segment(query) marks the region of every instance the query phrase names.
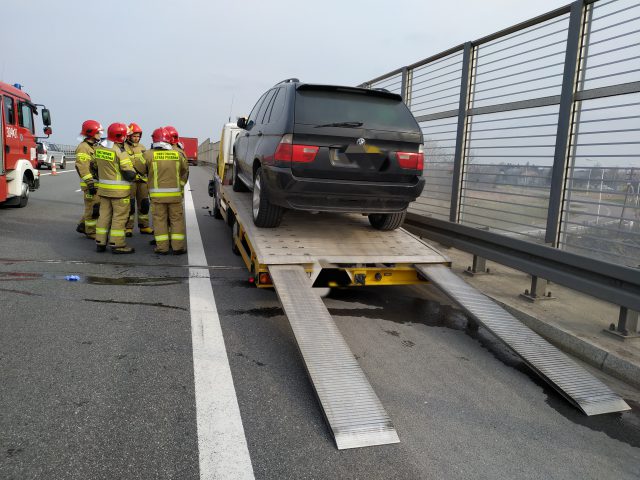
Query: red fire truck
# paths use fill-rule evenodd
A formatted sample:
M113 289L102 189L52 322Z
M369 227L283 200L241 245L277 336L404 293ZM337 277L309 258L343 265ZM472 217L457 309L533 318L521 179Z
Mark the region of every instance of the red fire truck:
M34 191L39 187L40 179L40 174L37 168L36 142L34 116L38 114L38 106L42 107L42 122L44 126L44 132L47 137L51 134L51 121L49 111L42 105L37 105L32 102L28 94L22 90L20 84L10 85L0 81L0 98L2 105L0 115L0 205L23 207L27 205L30 191Z

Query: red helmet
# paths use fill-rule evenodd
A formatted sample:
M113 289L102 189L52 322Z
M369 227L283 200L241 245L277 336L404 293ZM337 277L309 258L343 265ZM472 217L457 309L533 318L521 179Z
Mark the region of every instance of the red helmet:
M115 143L122 143L126 140L127 132L127 128L126 124L122 123L113 123L108 127L107 134L107 139Z
M152 134L152 140L154 143L161 142L171 143L171 136L167 130L166 128L162 127L155 129Z
M167 131L167 132L171 139L169 142L173 145L177 144L179 140L179 135L177 130L172 126L167 126L163 128Z
M103 133L103 128L99 122L94 120L87 120L83 122L81 130L81 135L88 137L94 137L98 133Z
M129 124L128 129L128 136L135 134L142 134L142 130L141 127L137 124L132 122L132 123Z

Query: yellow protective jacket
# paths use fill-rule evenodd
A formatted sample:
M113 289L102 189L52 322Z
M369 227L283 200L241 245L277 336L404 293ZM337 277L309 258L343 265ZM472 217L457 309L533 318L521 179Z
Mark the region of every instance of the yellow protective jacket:
M147 180L144 177L143 173L146 169L145 160L142 154L147 150L145 146L140 143L133 144L128 142L124 142L125 150L132 160L133 166L136 171L141 176L136 180L145 181Z
M98 188L98 195L102 197L119 198L130 197L131 181L135 179L135 171L133 167L132 160L119 144L114 144L113 147L108 147L98 146L95 151L94 156L98 169L98 175L99 179Z
M178 151L173 149L153 148L143 154L147 168L146 172L148 181L149 195L153 202L164 203L175 203L182 202L183 192L183 188L187 181L189 172L187 160L185 156Z
M94 172L96 172L96 165L93 157L97 143L90 143L87 138L77 146L75 151L76 157L75 167L80 179L80 184L82 191L86 191L88 187L87 182L91 183L95 181Z

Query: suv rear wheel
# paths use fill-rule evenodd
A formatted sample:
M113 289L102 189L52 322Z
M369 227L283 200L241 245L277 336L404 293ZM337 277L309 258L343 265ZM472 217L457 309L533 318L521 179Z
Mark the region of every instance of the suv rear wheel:
M279 226L283 213L283 208L275 205L271 204L267 197L266 191L261 188L264 183L262 169L258 168L255 175L252 198L252 209L254 224L259 227L266 228L271 228Z
M370 224L375 228L382 231L388 231L396 229L400 227L403 223L405 219L406 215L406 208L404 211L385 214L369 214L368 216Z
M237 160L234 158L232 166L232 187L233 191L238 192L245 192L249 190L239 177L238 174Z

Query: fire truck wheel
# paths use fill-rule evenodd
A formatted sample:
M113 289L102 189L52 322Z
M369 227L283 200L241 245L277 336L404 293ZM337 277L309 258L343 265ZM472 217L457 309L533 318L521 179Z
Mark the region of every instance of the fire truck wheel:
M23 176L22 186L21 191L21 195L18 197L14 197L7 201L5 204L12 207L17 208L22 208L26 206L28 202L29 198L29 185L27 177Z

